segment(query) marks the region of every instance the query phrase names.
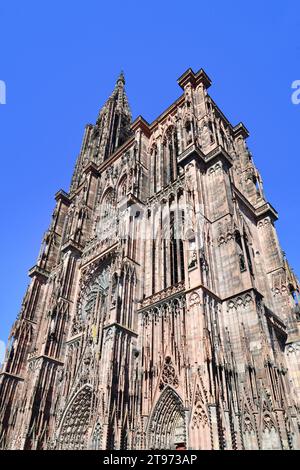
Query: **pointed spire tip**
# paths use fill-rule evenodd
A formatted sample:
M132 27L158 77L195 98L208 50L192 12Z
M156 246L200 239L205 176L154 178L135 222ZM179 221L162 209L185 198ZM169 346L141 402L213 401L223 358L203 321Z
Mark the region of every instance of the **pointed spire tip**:
M118 78L117 82L121 81L124 85L125 83L125 78L123 70L121 70L121 71Z

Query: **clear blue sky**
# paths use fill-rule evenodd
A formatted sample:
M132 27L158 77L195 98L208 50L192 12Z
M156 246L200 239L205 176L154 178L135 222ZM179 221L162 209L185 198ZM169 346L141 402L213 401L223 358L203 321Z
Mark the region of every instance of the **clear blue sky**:
M27 271L35 262L42 236L49 223L54 204L54 193L61 188L68 189L74 163L80 147L85 124L94 121L100 108L110 93L121 68L125 71L127 92L134 117L141 114L150 122L181 94L176 79L190 66L196 71L202 66L214 82L209 92L233 124L243 121L251 133L249 144L258 167L262 174L267 197L279 212L280 218L277 226L281 242L295 271L300 275L299 172L299 135L300 107L291 103L291 83L300 78L300 1L202 1L110 1L74 0L12 1L0 3L0 42L1 46L0 79L7 83L7 105L0 105L0 127L1 183L0 187L1 221L0 240L1 252L0 339L6 340L11 325L17 314L28 282Z

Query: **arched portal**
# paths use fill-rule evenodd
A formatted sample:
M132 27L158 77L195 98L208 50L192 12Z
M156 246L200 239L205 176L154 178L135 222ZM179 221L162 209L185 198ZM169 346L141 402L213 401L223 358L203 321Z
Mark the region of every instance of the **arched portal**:
M77 393L68 406L63 418L62 424L60 429L59 442L59 448L65 450L80 450L87 449L88 430L90 422L90 416L92 400L92 388L88 385L86 385Z
M151 415L148 427L148 449L175 449L179 447L183 448L187 448L186 421L183 403L178 394L170 387L166 387L155 406Z

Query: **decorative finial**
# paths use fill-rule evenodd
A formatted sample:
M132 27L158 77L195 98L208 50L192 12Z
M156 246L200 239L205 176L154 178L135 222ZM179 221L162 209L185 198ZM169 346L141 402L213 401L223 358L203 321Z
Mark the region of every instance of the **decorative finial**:
M122 69L118 78L117 83L119 83L121 81L125 86L125 78L123 70Z

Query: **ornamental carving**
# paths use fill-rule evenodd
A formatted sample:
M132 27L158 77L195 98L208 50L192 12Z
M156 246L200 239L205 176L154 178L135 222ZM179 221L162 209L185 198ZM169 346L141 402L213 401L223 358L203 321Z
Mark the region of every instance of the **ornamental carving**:
M192 417L192 428L205 428L209 423L209 421L207 409L207 398L206 393L203 388L203 392L201 392L201 389L198 383L197 385L194 400L194 409Z
M202 304L201 303L200 295L196 292L192 292L194 293L191 293L188 300L189 302L189 306L192 307L196 305Z
M82 450L87 448L87 436L89 425L92 401L92 388L86 385L73 399L67 409L62 422L60 430L59 443L59 448L67 450Z
M110 267L104 264L104 267L92 265L85 272L81 281L81 291L78 299L76 312L73 320L71 334L74 335L81 332L85 324L91 324L95 322L96 315L99 315L99 310L100 308L101 314L105 316L108 306L108 295L111 272Z
M143 308L148 306L152 304L158 303L162 301L167 299L175 294L184 290L184 284L185 283L181 282L176 285L172 286L171 286L151 296L144 299L141 303L141 307Z
M230 220L218 224L218 239L217 237L218 246L220 246L229 242L235 239L235 235L237 228L236 224Z
M208 171L208 175L211 176L217 176L222 174L223 172L223 168L221 163L218 163L210 167L210 169Z
M177 388L179 383L177 375L171 359L168 355L165 359L165 361L161 376L160 386L160 390L162 390L166 385L170 385L175 388Z
M196 427L198 430L200 427L205 428L208 424L208 417L206 412L203 406L199 401L198 403L196 403L192 419L193 427L194 428Z
M276 431L276 427L272 418L269 413L265 413L263 417L263 431L267 430L270 431L271 431L273 427Z
M227 302L227 306L228 310L244 308L246 308L255 302L250 294L246 294L246 295L239 296L235 298L234 298Z
M144 326L147 326L153 319L156 321L160 318L166 318L169 316L173 315L176 317L180 315L183 311L186 305L186 300L184 295L176 295L176 296L161 300L161 301L156 303L152 306L148 308L141 309L141 321Z
M266 218L264 219L260 221L259 221L257 225L259 229L261 229L270 225L271 223L271 222L270 218Z
M252 432L255 430L254 427L254 426L250 417L246 415L244 419L244 423L243 421L244 427L244 431L247 432L251 433Z
M289 344L286 349L287 355L296 354L294 353L300 352L300 343L292 343L294 344Z

